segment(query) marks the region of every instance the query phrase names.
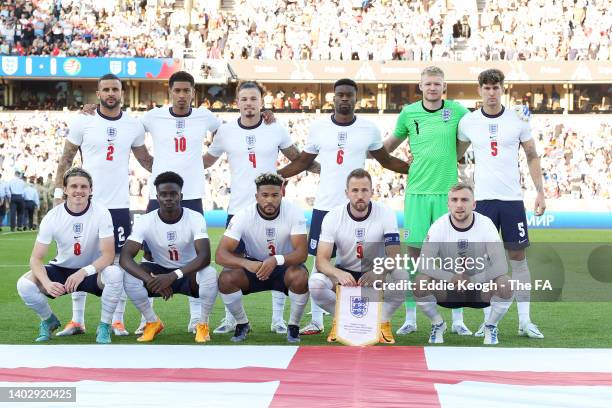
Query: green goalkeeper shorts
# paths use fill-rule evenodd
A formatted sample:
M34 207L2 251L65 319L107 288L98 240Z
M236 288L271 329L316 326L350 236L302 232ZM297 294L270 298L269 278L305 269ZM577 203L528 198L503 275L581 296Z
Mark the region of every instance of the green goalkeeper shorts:
M404 221L404 237L403 242L408 246L417 248L421 248L423 242L431 225L440 217L448 213L447 194L405 194Z

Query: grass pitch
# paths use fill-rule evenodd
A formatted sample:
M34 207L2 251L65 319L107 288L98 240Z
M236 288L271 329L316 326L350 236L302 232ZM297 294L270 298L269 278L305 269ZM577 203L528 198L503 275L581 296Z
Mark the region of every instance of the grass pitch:
M531 303L531 317L545 335L545 340L536 340L517 336L518 317L515 304L500 324L500 344L504 347L612 347L612 336L608 330L612 308L612 303L599 298L597 302L544 302ZM23 304L16 291L16 280L27 271L30 253L36 236L35 232L7 233L0 233L0 340L2 344L32 344L37 334L38 318ZM154 305L156 312L165 323L166 329L155 340L155 344L194 344L193 336L186 331L189 319L188 304L186 297L177 295L167 302L157 298ZM284 336L270 332L271 312L271 297L268 292L245 296L244 302L253 330L245 344L274 345L287 344ZM612 243L612 231L602 230L530 230L531 242L564 243L591 242ZM62 338L54 337L48 344L87 344L95 342L95 329L99 320L100 302L94 295L88 295L86 313L87 334ZM418 332L405 336L396 336L396 345L426 345L430 324L422 313L418 312ZM567 271L588 278L585 267L587 254L561 253ZM69 295L50 301L51 307L63 324L69 321L71 316L71 300ZM482 346L482 338L464 337L448 333L445 337L445 346ZM465 309L465 324L475 332L482 320L482 311ZM125 319L127 329L131 332L138 326L139 315L134 307L128 302ZM211 329L217 325L225 313L219 297L211 315ZM326 334L313 336L303 336L301 345L317 345L326 344ZM223 232L222 228L210 228L209 233L214 250ZM231 334L212 336L212 345L230 344ZM394 331L404 322L404 311L401 307L393 317ZM125 337L113 337L113 344L136 344L134 335ZM612 283L602 283L604 291L612 294ZM325 317L326 333L331 325L330 317ZM443 310L443 316L450 322L450 312ZM288 318L289 304L287 300L284 317ZM305 314L302 324L306 324L310 317ZM55 254L51 248L49 259ZM307 266L311 267L312 257Z

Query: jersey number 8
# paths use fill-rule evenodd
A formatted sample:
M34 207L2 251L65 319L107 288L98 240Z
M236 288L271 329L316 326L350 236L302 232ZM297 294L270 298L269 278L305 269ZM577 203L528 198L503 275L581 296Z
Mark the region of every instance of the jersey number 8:
M78 243L74 243L73 251L74 255L78 256L81 255L81 247L80 243L76 242Z

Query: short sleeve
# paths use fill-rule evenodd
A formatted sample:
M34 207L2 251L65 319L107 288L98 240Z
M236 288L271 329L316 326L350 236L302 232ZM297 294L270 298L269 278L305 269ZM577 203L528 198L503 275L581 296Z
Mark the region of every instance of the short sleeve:
M326 214L322 222L321 231L319 239L320 242L335 243L335 231L337 230L336 225L335 218L334 216L335 212L330 216L331 213Z
M145 131L144 126L141 121L136 121L135 128L136 132L136 135L133 142L132 143L132 147L136 147L143 146L145 143Z
M217 131L220 126L221 126L222 122L218 117L211 112L207 110L207 118L209 122L208 125L208 131L213 132Z
M521 129L519 137L520 142L525 142L532 139L533 138L531 130L531 125L529 121L520 121L521 123Z
M145 131L146 132L151 132L151 117L153 110L150 110L140 117L140 121L142 124Z
M208 148L207 153L215 157L220 157L225 151L223 141L225 132L224 131L225 127L220 127L215 135L211 144Z
M317 134L317 126L311 126L309 132L304 149L305 152L310 154L314 154L318 155L320 149L320 145L318 141Z
M409 134L408 128L406 125L406 117L408 113L407 112L405 108L401 111L401 112L397 120L395 128L393 133L394 137L399 138L397 139L405 140Z
M371 141L368 147L369 152L370 151L375 151L381 149L383 146L380 129L374 124L372 124L371 129Z
M83 134L85 115L78 114L69 127L69 131L68 133L67 140L71 143L77 146L81 146L83 142Z
M400 239L396 216L395 211L385 207L383 210L384 211L383 230L385 245L400 245Z
M307 234L306 221L303 213L301 209L296 207L297 208L293 208L292 220L290 235L303 235Z
M56 212L49 212L42 220L39 226L39 229L36 241L42 244L48 245L52 243L53 237L52 224L53 226L52 216Z
M244 233L245 229L245 224L247 221L247 217L245 216L246 212L245 211L241 211L235 215L231 220L228 225L226 230L223 235L226 236L239 242Z
M114 236L114 229L112 219L110 212L106 209L101 209L99 216L99 223L98 238L102 239Z
M281 138L279 146L280 149L285 149L292 146L293 142L287 130L283 127L279 125L277 125L278 130L281 136Z
M465 115L459 122L457 134L457 138L461 141L465 142L469 142L471 141L466 131L467 123L467 118Z
M147 218L147 215L143 215L138 218L134 220L134 223L131 234L128 238L128 240L142 244L145 238L145 234Z
M205 239L209 238L207 231L206 223L204 218L201 214L197 213L192 213L191 222L191 226L194 240Z

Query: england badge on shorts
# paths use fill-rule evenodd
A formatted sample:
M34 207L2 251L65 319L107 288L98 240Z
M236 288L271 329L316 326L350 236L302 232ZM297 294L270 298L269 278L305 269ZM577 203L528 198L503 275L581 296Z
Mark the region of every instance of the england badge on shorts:
M177 237L176 231L167 231L167 238L168 242L172 242L176 241L176 237Z
M445 122L449 121L451 119L452 113L450 109L444 108L446 109L443 109L441 114L442 116L442 120Z
M350 304L351 306L350 311L351 315L358 318L362 318L367 314L369 301L368 297L358 296L350 296Z

